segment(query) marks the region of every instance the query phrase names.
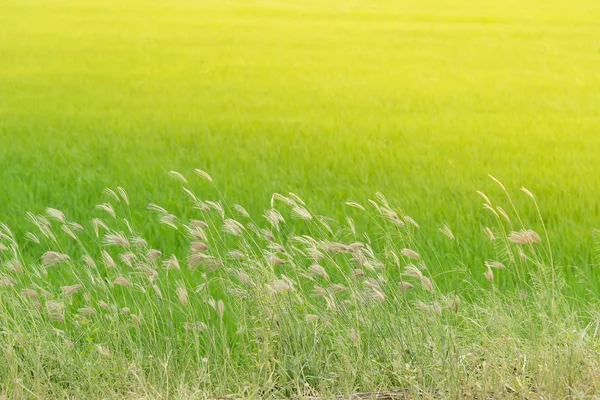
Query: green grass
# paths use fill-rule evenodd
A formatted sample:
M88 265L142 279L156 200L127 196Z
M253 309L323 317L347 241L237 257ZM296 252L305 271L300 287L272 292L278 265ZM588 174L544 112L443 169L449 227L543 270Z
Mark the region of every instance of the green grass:
M600 5L590 0L558 1L336 1L146 1L0 0L0 220L9 224L20 244L19 256L25 265L35 266L43 249L22 241L24 233L36 229L24 218L27 210L40 215L50 205L86 227L81 244L60 237L60 248L78 261L85 247L98 258L97 240L90 232L90 218L103 215L93 207L104 200L102 189L119 185L127 189L132 202L126 216L151 246L184 258L189 240L155 222L145 205L153 201L184 220L198 217L178 183L167 178L167 170L177 170L191 177L194 167L209 171L218 187L190 183L201 199L243 204L256 218L268 207L273 192L300 194L312 212L342 221L350 214L373 240L373 247L382 254L390 246L376 221L343 205L348 199L365 203L379 190L421 225L415 237L441 291L474 301L486 287L484 260L509 257L489 242L481 229L498 224L475 191L480 190L499 200L504 194L486 174L495 175L509 188L526 227L544 232L528 196L515 194L522 184L536 195L548 232L566 306L585 311L585 301L600 294L600 278L592 229L600 227L600 115L597 110L600 99ZM419 364L417 381L390 378L384 382L352 377L346 382L325 379L324 360L312 361L325 394L356 387L367 389L393 383L432 389L431 380L445 379L439 365ZM576 330L595 318L563 310L564 326L546 334L544 341L557 337L565 325ZM493 283L501 293L517 293L526 279L507 272ZM375 365L353 356L371 357L375 349L350 354L333 341L325 348L376 372ZM487 315L471 303L465 315L482 322L509 318L502 307ZM55 288L72 283L72 272L51 272L48 280L36 284ZM519 322L544 316L522 309L511 325L524 341L532 340L533 332L517 332ZM211 388L216 392L241 389L225 379L227 369L207 374L220 381ZM143 372L158 393L172 393L156 372ZM76 372L87 355L80 347L87 337L77 336L78 361L62 354ZM138 352L151 347L148 337L125 334ZM291 232L315 234L314 229L288 219ZM217 358L238 372L249 366L221 355ZM132 383L115 372L124 365L116 361L111 379L125 379L120 394ZM457 238L451 242L438 230L446 222ZM279 383L289 392L301 374ZM155 354L182 356L187 353L165 348ZM446 321L469 339L475 332ZM251 308L261 315L269 306L257 301ZM164 326L157 331L170 336L179 330ZM38 326L37 316L17 330ZM284 350L264 353L287 360ZM367 340L373 347L392 348L375 340ZM252 340L271 335L253 330ZM460 387L461 376L453 375L452 387ZM552 266L546 255L535 264ZM199 278L189 274L184 277L196 286ZM184 364L168 372L176 378ZM518 302L512 298L500 301L501 306ZM385 308L373 315L384 316L392 310ZM304 310L288 321L292 327ZM3 383L10 373L1 367ZM116 322L110 333L124 329ZM40 345L49 339L40 331ZM386 358L384 370L393 369ZM398 279L398 270L387 277Z
M1 218L17 228L26 210L40 211L47 206L59 207L75 219L86 219L105 186L124 185L139 204L136 215L150 199L182 212L178 189L163 180L167 170L207 169L217 180L224 195L258 212L264 208L272 192L297 191L319 212L335 212L342 200L366 198L378 190L401 202L402 208L432 230L445 222L473 246L472 263L482 263L481 206L475 190L493 190L485 175L493 174L515 189L524 184L539 196L561 264L591 267L590 229L600 225L599 198L600 143L598 105L600 94L598 4L588 1L517 2L490 4L486 1L433 2L213 2L135 2L3 1L0 7L0 141ZM433 245L444 247L443 238L434 238Z

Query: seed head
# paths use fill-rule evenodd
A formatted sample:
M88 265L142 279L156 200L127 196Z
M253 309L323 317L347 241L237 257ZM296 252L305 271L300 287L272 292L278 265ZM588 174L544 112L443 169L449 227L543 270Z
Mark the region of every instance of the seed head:
M314 264L309 267L308 271L314 275L320 276L328 280L330 279L329 276L323 267L317 264Z
M406 257L412 259L416 259L414 260L420 259L420 255L415 251L411 249L405 248L401 250L401 254Z

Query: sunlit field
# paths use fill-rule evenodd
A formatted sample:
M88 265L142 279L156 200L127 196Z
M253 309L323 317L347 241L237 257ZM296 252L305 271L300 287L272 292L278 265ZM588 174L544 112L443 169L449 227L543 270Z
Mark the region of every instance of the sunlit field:
M0 342L0 393L7 398L65 397L200 398L228 395L253 398L326 397L401 388L403 395L437 398L549 396L559 398L595 395L600 369L597 304L600 287L597 229L600 215L600 3L587 0L463 1L78 1L0 0L0 222Z

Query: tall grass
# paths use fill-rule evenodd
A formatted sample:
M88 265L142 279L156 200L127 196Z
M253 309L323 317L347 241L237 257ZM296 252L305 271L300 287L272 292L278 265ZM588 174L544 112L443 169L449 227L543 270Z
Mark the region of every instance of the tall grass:
M96 207L98 215L88 223L71 222L61 210L47 209L45 215L27 214L34 230L17 239L6 224L0 226L1 259L0 292L0 392L7 398L123 397L140 398L206 398L226 395L245 398L330 397L364 391L405 389L409 395L440 398L532 397L585 397L598 393L597 378L600 368L599 318L594 298L578 303L571 301L562 271L555 266L547 232L535 232L524 222L504 186L506 208L481 193L485 209L495 217L495 227L481 227L497 254L478 269L459 262L469 247L444 224L438 233L454 243L456 266L453 270L439 268L443 261L425 257L431 242L419 235L420 224L379 194L364 204L348 200L345 221L314 214L299 196L275 194L263 216L253 217L239 204L199 198L184 175L171 171L171 176L180 181L196 219L182 220L157 204L147 206L158 222L174 232L189 249L185 254L163 254L160 242L148 243L130 219L129 197L123 188L105 190L106 201ZM352 219L356 212L366 214L375 228L365 233ZM197 178L213 186L209 174L196 169ZM533 194L524 188L534 210L538 206ZM74 242L80 250L65 254Z

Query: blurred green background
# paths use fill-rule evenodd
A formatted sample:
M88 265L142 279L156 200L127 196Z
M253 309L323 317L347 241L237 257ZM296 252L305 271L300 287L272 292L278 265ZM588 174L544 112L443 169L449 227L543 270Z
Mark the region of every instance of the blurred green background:
M600 3L591 0L461 1L148 1L0 0L0 218L20 233L26 232L25 211L42 212L47 205L61 209L73 220L89 221L105 187L124 186L130 194L135 220L152 241L177 246L173 235L165 239L144 210L148 202L157 202L179 216L193 213L178 186L165 172L173 169L189 175L194 167L210 172L227 203L240 203L256 214L268 207L271 193L292 191L304 197L313 211L342 219L348 211L344 200L364 201L380 190L420 223L433 251L446 255L454 245L436 230L446 221L466 249L463 261L477 269L494 252L481 231L490 221L474 191L482 190L499 200L499 188L486 177L490 172L515 192L515 200L526 219L534 219L535 209L517 189L523 184L536 194L547 222L558 262L565 267L576 265L595 275L591 229L600 225ZM218 198L214 189L200 189L206 199ZM454 259L440 261L452 265Z

